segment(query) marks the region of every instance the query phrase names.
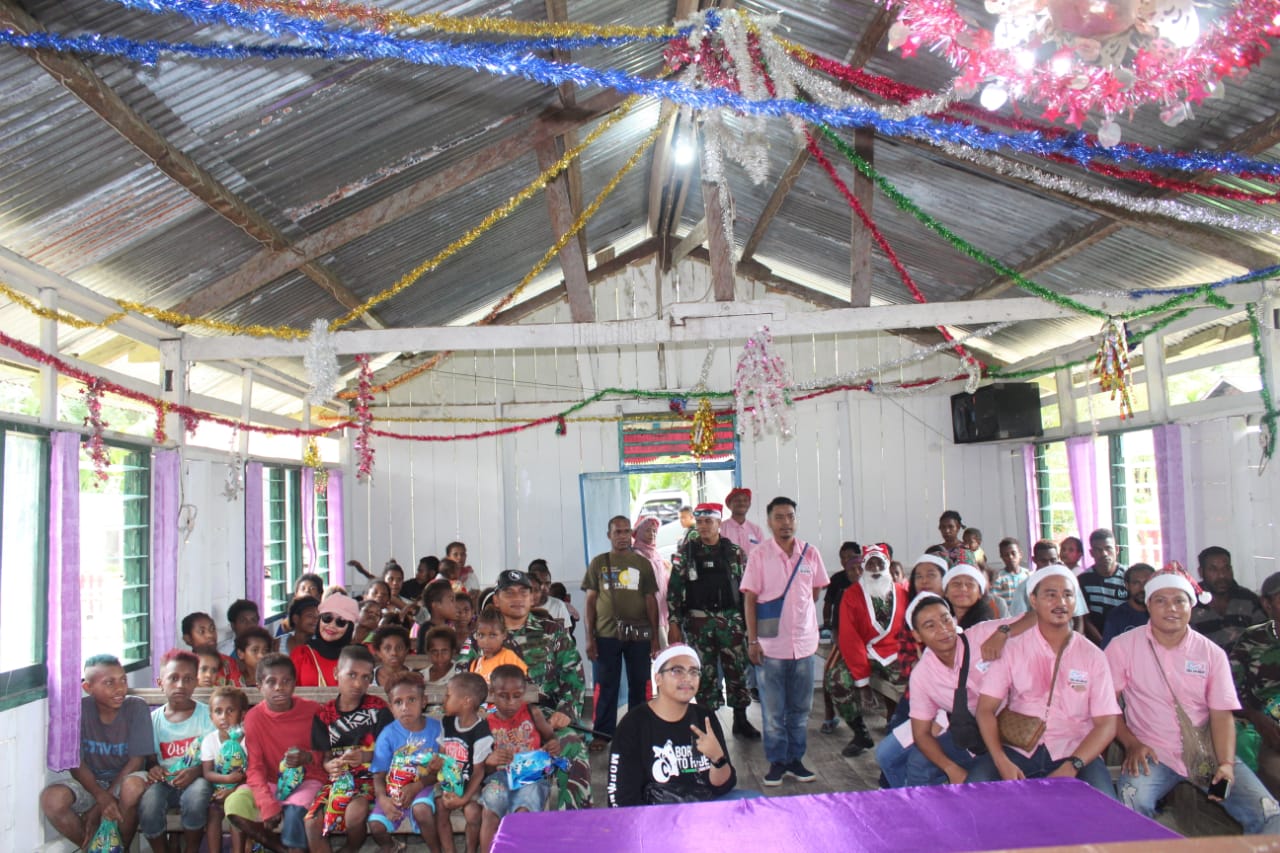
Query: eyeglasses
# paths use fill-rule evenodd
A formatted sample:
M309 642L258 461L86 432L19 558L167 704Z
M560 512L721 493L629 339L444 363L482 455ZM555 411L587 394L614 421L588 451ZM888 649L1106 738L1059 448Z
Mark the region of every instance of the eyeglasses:
M660 670L660 674L665 673L672 674L678 679L688 676L696 679L700 679L702 673L702 669L698 667L687 668L682 666L674 666Z
M333 624L340 628L345 628L352 624L349 620L339 617L332 613L326 613L319 616L319 621L324 624Z

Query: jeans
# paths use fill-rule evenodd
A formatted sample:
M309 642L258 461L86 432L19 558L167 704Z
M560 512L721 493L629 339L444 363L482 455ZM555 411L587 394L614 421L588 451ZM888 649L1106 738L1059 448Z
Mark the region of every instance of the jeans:
M1008 747L1004 747L1004 754L1029 778L1045 778L1067 760L1053 760L1042 743L1029 758ZM1077 774L1077 778L1111 797L1116 798L1115 790L1109 771L1100 756L1091 761ZM985 755L977 758L968 775L968 782L1000 781L1001 777L991 755Z
M904 747L893 733L891 726L889 732L875 748L875 756L882 775L890 788L898 788L905 787L907 783L907 762L912 752L917 750L912 747Z
M918 748L913 746L908 752L906 764L906 786L913 787L948 784L947 774L925 756ZM967 771L971 769L976 762L976 758L966 750L955 745L948 730L937 736L936 741L948 758Z
M909 719L910 702L909 696L905 696L896 704L894 712L887 725L887 729L890 733L898 726Z
M760 689L762 701L764 729L763 740L766 757L773 764L789 764L802 759L806 751L808 718L812 707L814 689L813 658L807 657L795 660L764 657L760 673Z
M628 695L628 707L633 708L645 702L646 685L650 674L650 645L648 641L623 642L613 637L596 637L597 656L595 672L599 688L593 726L598 731L611 737L616 729L619 687L624 659L626 664Z
M1242 825L1246 834L1280 834L1280 807L1252 771L1238 758L1234 765L1234 780L1222 805L1227 812ZM1122 773L1117 783L1121 801L1137 812L1148 817L1155 817L1156 803L1179 783L1187 780L1163 764L1152 761L1149 774L1133 776Z
M176 807L180 809L182 828L186 830L201 830L207 825L209 804L213 791L212 783L202 778L198 778L184 789L180 791L167 782L155 782L144 792L139 804L139 828L147 838L160 837L166 831L166 815L169 809Z

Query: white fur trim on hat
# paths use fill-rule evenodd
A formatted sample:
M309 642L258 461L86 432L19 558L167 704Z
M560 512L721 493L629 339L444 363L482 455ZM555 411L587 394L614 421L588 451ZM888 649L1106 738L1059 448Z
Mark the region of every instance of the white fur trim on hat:
M938 555L932 554L925 554L914 560L913 567L921 563L929 563L937 567L944 575L949 569L949 565L946 559Z
M887 550L879 545L864 546L861 557L864 566L871 558L877 558L881 560L886 570L889 568L891 561Z
M1199 595L1190 580L1181 574L1167 571L1161 571L1153 575L1144 586L1145 595L1148 599L1158 591L1166 589L1176 589L1185 593L1188 597L1193 606L1197 603L1205 605L1209 604L1213 596L1206 590L1200 590Z
M981 594L985 594L987 587L987 579L984 572L973 566L966 564L958 564L945 572L941 582L944 592L952 580L960 576L966 576L971 578L977 583Z
M941 596L936 593L926 591L918 593L907 606L905 613L905 626L910 630L914 630L913 617L916 610L927 599L934 599L946 605L946 600Z
M656 657L651 665L651 680L656 692L658 688L658 682L657 675L665 663L676 657L683 656L688 656L693 658L700 668L701 664L697 651L690 646L682 643L678 643L669 646Z
M1061 564L1050 564L1031 573L1026 583L1026 593L1029 598L1038 584L1047 578L1056 576L1065 578L1069 580L1077 597L1081 594L1077 579L1072 570Z

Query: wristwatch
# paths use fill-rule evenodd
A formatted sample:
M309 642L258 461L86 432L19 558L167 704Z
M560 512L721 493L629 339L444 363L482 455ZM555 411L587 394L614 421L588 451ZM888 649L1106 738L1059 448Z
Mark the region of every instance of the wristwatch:
M1068 760L1074 770L1077 774L1085 768L1085 762L1077 756L1071 755Z
M712 767L718 769L726 766L729 762L727 754L723 754L719 760L714 760L710 762Z
M998 627L998 632L1008 636L1011 632L1011 627L1009 624L1005 624Z

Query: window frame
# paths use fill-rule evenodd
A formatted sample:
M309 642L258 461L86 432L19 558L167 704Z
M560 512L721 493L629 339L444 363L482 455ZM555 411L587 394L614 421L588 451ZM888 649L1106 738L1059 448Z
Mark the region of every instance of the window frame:
M42 475L37 486L39 506L39 534L37 541L35 584L35 601L44 603L43 607L36 607L35 647L39 650L39 661L16 669L0 672L0 712L47 698L48 658L48 575L49 469L51 452L48 429L0 419L0 505L3 501L4 462L8 432L17 432L37 437L40 441ZM0 525L0 540L3 540L3 525Z

